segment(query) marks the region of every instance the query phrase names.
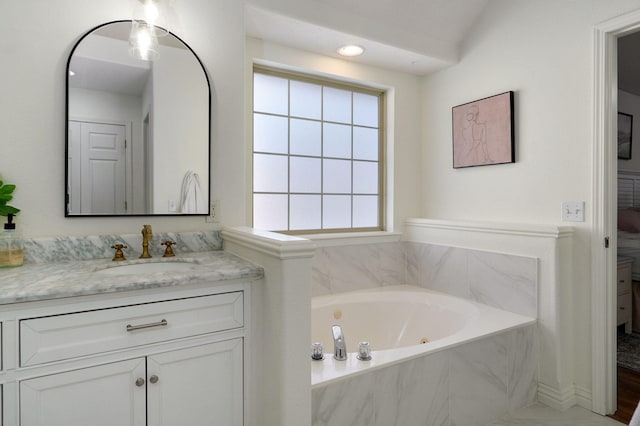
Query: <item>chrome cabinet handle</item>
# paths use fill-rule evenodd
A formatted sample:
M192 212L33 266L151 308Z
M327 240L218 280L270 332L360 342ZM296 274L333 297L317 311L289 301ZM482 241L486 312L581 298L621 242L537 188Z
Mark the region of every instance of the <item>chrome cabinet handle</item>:
M158 376L156 375L152 375L149 379L150 383L154 384L158 382L159 380Z
M145 381L143 378L138 378L135 383L137 387L142 387L144 385Z
M158 322L145 324L137 325L132 325L128 324L126 327L126 331L129 332L142 329L167 326L168 324L169 323L165 320L167 319L162 319L162 320Z

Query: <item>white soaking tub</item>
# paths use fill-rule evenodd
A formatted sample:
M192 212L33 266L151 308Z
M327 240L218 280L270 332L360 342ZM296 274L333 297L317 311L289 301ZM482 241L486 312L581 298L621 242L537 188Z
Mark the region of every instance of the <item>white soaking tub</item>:
M316 297L312 298L312 342L322 342L326 355L322 361L312 361L312 388L320 387L344 378L440 351L510 330L535 324L535 319L501 310L460 298L410 285L401 285ZM341 325L349 354L346 361L333 360L333 341L331 330L332 325ZM372 360L363 362L357 358L358 343L363 341L369 342L372 350Z

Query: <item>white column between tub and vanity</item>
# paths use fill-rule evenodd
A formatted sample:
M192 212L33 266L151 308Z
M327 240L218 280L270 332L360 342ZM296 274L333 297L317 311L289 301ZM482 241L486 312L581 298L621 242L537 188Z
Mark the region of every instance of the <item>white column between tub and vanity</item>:
M248 346L250 379L248 386L251 403L251 422L248 426L311 426L311 389L309 351L311 322L311 269L315 246L310 240L271 232L261 231L246 227L237 227L223 229L224 250L246 259L264 268L263 282L252 289L251 312L251 342Z

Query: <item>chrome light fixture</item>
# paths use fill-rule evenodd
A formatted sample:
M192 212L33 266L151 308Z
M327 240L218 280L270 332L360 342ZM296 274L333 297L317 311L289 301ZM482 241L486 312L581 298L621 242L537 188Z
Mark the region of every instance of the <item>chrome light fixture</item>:
M129 38L129 53L136 58L147 61L152 61L158 59L159 55L158 42L158 38L166 35L170 32L165 28L159 25L165 19L161 11L164 6L161 0L139 0L142 6L135 11L131 31Z
M146 61L151 61L155 60L159 57L158 44L158 40L152 25L142 20L132 20L132 27L129 39L129 53L134 57Z

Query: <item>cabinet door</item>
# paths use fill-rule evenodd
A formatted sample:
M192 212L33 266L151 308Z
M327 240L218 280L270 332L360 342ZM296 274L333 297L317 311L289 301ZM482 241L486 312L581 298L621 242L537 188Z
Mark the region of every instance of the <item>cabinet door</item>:
M148 426L173 426L178 425L201 426L243 426L243 342L240 338L149 356L147 364Z
M142 358L61 373L25 380L20 383L20 426L145 426L145 381L136 383L137 379L145 380L145 360Z

